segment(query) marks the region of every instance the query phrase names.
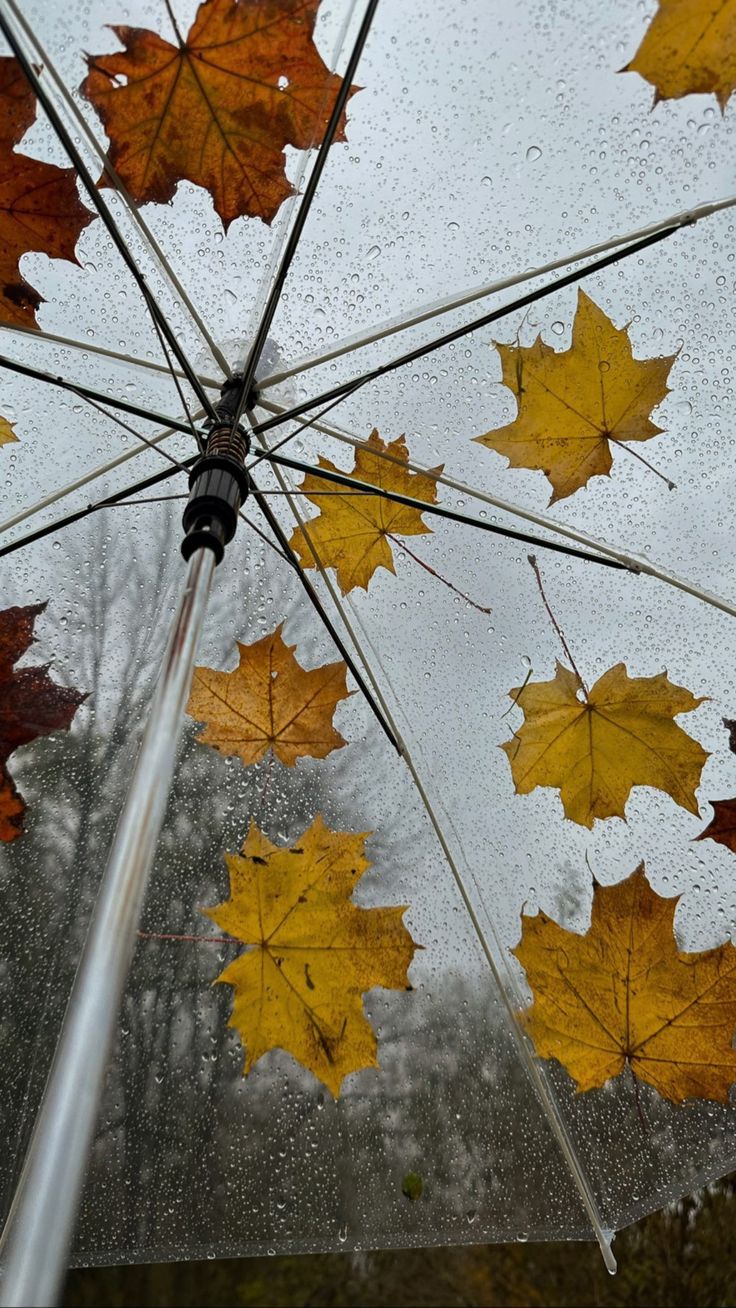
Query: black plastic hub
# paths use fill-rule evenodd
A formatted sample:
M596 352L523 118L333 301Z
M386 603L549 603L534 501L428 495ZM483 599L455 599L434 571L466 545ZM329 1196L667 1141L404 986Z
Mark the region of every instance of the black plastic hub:
M205 452L193 467L189 477L190 496L182 518L185 536L180 549L186 560L198 549L205 547L213 549L218 564L224 555L225 546L234 537L239 510L249 491L249 478L244 465L250 446L249 435L241 425L233 425L239 394L237 379L232 379L223 389L221 401L216 406L218 421L212 424L207 434Z

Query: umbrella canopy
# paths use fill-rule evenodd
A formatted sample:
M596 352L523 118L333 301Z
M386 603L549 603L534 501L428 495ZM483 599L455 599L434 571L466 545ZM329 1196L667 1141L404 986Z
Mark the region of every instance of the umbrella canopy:
M374 6L221 0L63 6L7 0L2 17L46 104L14 137L16 156L99 174L110 143L103 217L83 184L55 206L50 236L28 241L2 302L0 409L17 437L4 445L3 581L9 698L23 669L48 665L54 714L19 709L2 876L4 1197L12 1201L185 571L179 550L188 471L227 379L240 372L226 425L242 419L256 489L213 583L175 781L150 883L89 1166L73 1257L83 1263L514 1239L609 1238L615 1230L733 1166L733 858L729 800L734 791L733 586L731 168L734 130L725 73L710 85L694 57L671 49L667 3L654 15L633 6L429 0ZM268 89L244 126L217 132L238 108L223 92L202 132L194 73L228 60L245 15L258 20L233 65L237 82ZM319 150L345 68L361 54L344 125L338 111L329 149ZM256 685L268 707L266 729L253 728ZM329 893L313 871L329 864Z

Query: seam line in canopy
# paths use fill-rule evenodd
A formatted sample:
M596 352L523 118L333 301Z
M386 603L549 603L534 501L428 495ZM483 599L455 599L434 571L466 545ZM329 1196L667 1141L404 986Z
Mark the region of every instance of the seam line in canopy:
M166 426L190 436L191 432L189 425L178 419L163 415L115 396L109 396L94 389L71 382L30 365L0 354L0 368L4 368L74 393L80 397L105 404L162 426Z
M36 341L59 345L148 370L167 375L171 372L167 364L161 364L149 359L144 359L107 348L88 341L87 342L23 325L0 322L0 331L25 335ZM206 387L219 390L222 382L198 373L200 382ZM178 377L183 377L184 373L178 372Z
M398 743L400 751L432 826L488 966L496 982L510 1021L510 1025L522 1065L539 1097L546 1120L559 1146L598 1241L606 1266L612 1271L616 1271L616 1262L611 1248L610 1237L604 1226L590 1182L567 1129L544 1071L529 1047L517 1021L515 1010L494 953L466 888L438 815L424 786L409 749L387 704L368 658L349 615L313 543L304 535L327 590L366 672L376 697ZM286 500L297 524L304 531L305 521L291 494L287 493ZM273 471L285 492L290 492L289 484L278 468ZM371 643L375 661L379 662ZM390 679L382 668L389 686ZM265 444L256 432L260 444Z
M292 225L283 248L277 271L244 363L240 394L233 421L233 432L246 407L258 364L275 314L314 199L351 90L352 80L362 54L378 4L378 0L368 0L322 139Z
M98 157L106 174L153 253L161 268L185 306L216 361L222 369L224 376L229 378L232 374L228 361L211 335L156 239L132 199L86 119L75 102L49 55L19 9L14 0L6 0L7 6L21 30L35 48L43 65L47 70L66 106Z
M82 476L50 493L29 507L0 522L0 536L14 527L54 504L59 502L91 482L115 470L118 466L146 452L137 446L123 452L105 463L97 466ZM156 446L171 436L179 433L174 428L166 428L153 434L148 444ZM195 420L204 416L200 410L194 414Z
M616 546L562 523L543 513L518 505L460 481L444 473L438 474L418 461L409 458L400 464L415 472L432 477L437 482L488 505L558 534L628 565L631 572L650 576L736 618L736 603L708 591L658 564L623 547ZM315 419L311 423L316 429L341 442L356 448L365 444L359 438L329 424L324 424ZM262 409L283 411L282 406L266 400L259 402ZM385 451L375 451L376 456L392 463L400 462Z
M679 231L680 225L659 230L628 246L618 249L582 268L577 269L459 327L359 375L339 384L320 394L300 402L287 410L279 417L274 417L258 424L257 431L264 432L301 415L307 410L341 397L346 397L364 386L463 338L557 292L644 250ZM256 403L260 404L260 395L256 395Z
M501 278L451 297L445 297L410 311L407 317L388 319L363 334L357 333L344 338L329 350L318 355L305 356L290 367L258 381L258 390L262 391L277 386L286 380L396 334L482 299L562 268L610 251L666 229L678 229L683 226L692 225L713 214L736 206L736 195L718 201L708 202L634 230L626 234L596 243L584 249L550 261L535 268Z

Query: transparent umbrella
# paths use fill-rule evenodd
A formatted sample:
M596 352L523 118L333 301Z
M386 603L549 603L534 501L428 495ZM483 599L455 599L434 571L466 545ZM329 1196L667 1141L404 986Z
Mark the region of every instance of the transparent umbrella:
M2 1020L6 1303L52 1302L66 1260L85 1263L518 1239L598 1238L610 1268L614 1231L732 1167L733 899L733 600L731 138L726 19L714 55L685 2L648 13L631 6L441 0L370 4L254 0L66 6L4 0L3 277L0 405L7 505L2 531L4 700Z

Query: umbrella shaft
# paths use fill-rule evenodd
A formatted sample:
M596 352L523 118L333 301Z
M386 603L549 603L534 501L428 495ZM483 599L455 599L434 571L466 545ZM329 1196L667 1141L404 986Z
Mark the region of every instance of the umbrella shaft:
M6 1308L16 1305L46 1305L55 1303L64 1272L106 1073L150 869L163 821L176 759L179 735L215 563L214 551L203 547L191 556L185 585L150 708L149 719L96 903L30 1147L0 1247L5 1267L0 1288L0 1303Z

